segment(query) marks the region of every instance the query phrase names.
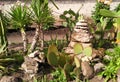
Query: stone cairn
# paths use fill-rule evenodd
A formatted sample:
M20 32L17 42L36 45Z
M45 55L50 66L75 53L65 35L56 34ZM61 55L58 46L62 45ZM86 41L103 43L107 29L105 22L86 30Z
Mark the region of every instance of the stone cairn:
M76 43L82 44L83 49L84 48L89 46L92 47L92 42L91 44L92 38L92 34L91 36L90 30L86 21L84 20L79 20L81 21L77 22L75 28L74 26L74 30L72 34L71 35L71 40L68 46L65 51L66 53L70 54L74 54L74 52L73 48Z
M25 78L28 80L30 80L38 73L39 67L40 64L45 62L45 60L44 53L37 50L38 51L36 51L32 53L27 56L24 57L24 61L22 65L21 66L25 73L27 77Z
M90 47L92 47L92 42L91 44L92 38L92 33L91 35L90 30L86 21L85 20L81 20L75 24L77 25L75 26L72 34L71 35L71 40L68 46L65 51L67 53L71 55L74 55L74 48L73 48L76 43L78 44L78 43L82 45L83 48ZM93 69L90 65L89 62L90 64L89 60L93 58L92 57L88 58L89 57L84 56L84 54L80 53L82 54L76 55L80 57L77 57L81 60L81 64L82 74L87 78L91 78L93 74Z

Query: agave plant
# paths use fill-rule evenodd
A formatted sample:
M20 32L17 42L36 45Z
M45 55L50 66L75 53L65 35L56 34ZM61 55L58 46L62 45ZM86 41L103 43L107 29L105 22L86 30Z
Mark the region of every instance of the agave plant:
M3 15L2 11L0 11L0 54L5 51L7 51L8 42L6 34L6 26L8 23L8 22L7 18Z
M27 26L30 22L30 14L28 12L27 6L25 5L22 6L20 2L19 4L15 4L11 9L11 13L10 11L9 13L11 17L11 25L13 25L13 27L18 28L19 28L22 36L23 42L24 53L25 52L27 52L27 42L28 44L27 40L28 42L25 31L26 24Z
M35 48L37 41L38 43L39 37L40 37L41 45L41 50L43 48L43 44L44 40L43 30L42 30L44 25L48 23L53 22L53 16L52 16L50 8L48 6L48 0L32 0L31 6L32 10L33 17L32 17L34 22L37 24L35 35L33 39L33 41L30 48L29 52L33 52ZM41 37L39 36L43 36Z

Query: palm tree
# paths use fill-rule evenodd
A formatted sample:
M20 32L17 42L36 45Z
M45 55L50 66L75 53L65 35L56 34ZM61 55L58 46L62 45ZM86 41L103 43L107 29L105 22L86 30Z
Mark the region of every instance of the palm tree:
M20 2L19 4L15 4L11 9L11 13L10 11L9 13L11 17L11 25L13 25L15 27L20 29L21 35L23 40L23 44L24 52L27 52L27 45L28 41L26 35L25 29L26 25L30 23L30 14L28 13L27 6L23 5L23 7Z
M0 53L2 53L6 51L7 52L8 51L7 46L8 46L8 42L6 34L6 27L8 24L8 20L4 14L3 14L1 10L0 11Z
M41 49L43 49L44 44L43 46L44 42L43 44L44 40L43 42L44 37L42 28L43 28L44 24L51 22L51 19L53 22L53 17L50 10L48 6L48 0L32 0L31 6L32 10L33 17L32 17L34 22L37 24L35 35L33 39L33 42L32 43L29 51L32 52L34 51L37 41L38 43L39 37L40 37L41 43ZM43 36L41 37L39 36Z

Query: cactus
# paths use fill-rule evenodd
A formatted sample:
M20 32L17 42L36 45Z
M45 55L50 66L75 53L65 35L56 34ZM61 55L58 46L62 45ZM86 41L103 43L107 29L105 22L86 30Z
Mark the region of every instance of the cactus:
M66 58L64 54L60 53L58 62L60 67L63 68L64 68L64 66L66 63Z
M76 76L76 81L74 82L79 82L80 80L79 81L81 70L80 68L74 68L74 71L73 71Z
M64 66L63 71L64 69L64 73L66 77L67 78L68 78L70 73L73 69L73 67L70 63L66 63Z
M58 55L58 51L57 47L53 44L54 45L50 45L48 49L48 54L51 54L49 53L53 52L57 55Z
M52 52L48 54L47 57L48 63L53 66L58 66L58 59L57 55L53 52Z
M80 66L80 61L77 56L74 57L74 61L75 63L77 68L81 67Z
M86 47L85 49L84 47L83 53L87 56L91 56L92 54L92 47Z
M78 43L76 43L73 48L74 48L74 52L75 54L79 54L82 53L83 49L82 45Z

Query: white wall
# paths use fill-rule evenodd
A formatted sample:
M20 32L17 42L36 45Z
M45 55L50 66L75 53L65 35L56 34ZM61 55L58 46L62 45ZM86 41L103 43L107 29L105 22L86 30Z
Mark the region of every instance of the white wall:
M76 13L77 11L80 7L82 7L80 11L80 14L83 14L87 16L91 16L92 11L94 8L95 4L95 0L82 0L80 1L81 0L77 1L72 0L74 1L70 0L72 1L68 0L70 1L66 1L62 0L64 1L56 1L56 4L59 8L59 10L56 9L53 4L50 3L49 5L51 9L52 7L53 13L54 15L58 17L58 16L64 12L66 10L72 9L72 11L73 9ZM1 9L5 12L10 10L10 7L16 2L14 1L0 1L0 4L4 4L4 6L0 5L0 9ZM114 1L116 2L112 2L111 7L111 9L115 9L113 8L116 7L119 2L120 4L120 1L118 0ZM83 3L83 7L82 5ZM29 5L29 2L28 3Z

